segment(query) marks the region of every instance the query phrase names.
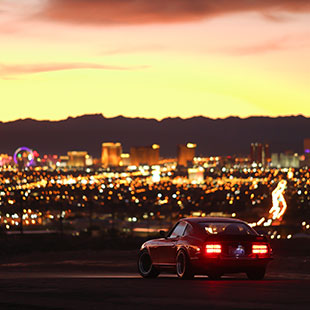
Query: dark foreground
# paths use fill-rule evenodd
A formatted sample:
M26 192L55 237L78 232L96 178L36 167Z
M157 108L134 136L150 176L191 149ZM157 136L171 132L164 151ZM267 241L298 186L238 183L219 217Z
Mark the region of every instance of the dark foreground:
M21 309L25 310L46 309L84 309L88 310L95 309L309 309L310 295L310 279L306 276L295 274L269 274L264 281L250 281L241 275L234 277L226 277L219 281L212 281L207 278L199 277L189 281L184 281L168 275L164 275L157 279L146 280L133 273L129 274L82 272L60 272L44 270L28 272L14 270L16 271L2 271L0 283L0 309Z
M228 276L219 281L212 281L205 277L199 277L189 281L179 280L175 276L162 274L158 279L147 280L140 278L136 271L137 250L129 251L117 251L105 250L103 251L55 252L23 254L3 256L0 261L0 310L79 309L87 310L100 309L154 309L158 310L173 309L276 309L309 309L310 297L310 257L307 251L299 256L280 255L276 257L270 264L267 270L266 280L260 281L250 281L242 274L234 276Z

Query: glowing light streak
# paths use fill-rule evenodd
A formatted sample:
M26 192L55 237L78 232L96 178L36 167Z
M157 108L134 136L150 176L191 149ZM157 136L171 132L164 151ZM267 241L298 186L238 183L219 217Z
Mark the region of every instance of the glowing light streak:
M265 217L263 217L258 221L255 223L251 223L250 226L252 227L259 226L263 224L265 226L270 226L274 220L280 220L283 216L287 209L287 204L283 195L287 184L287 181L283 180L281 180L273 191L272 194L272 201L273 205L269 211L270 217L267 221Z
M264 217L260 219L257 223L258 226L262 224L265 220L265 217Z
M276 188L272 193L272 199L273 205L269 212L272 216L272 218L273 220L280 219L284 214L287 208L287 204L283 195L284 191L286 187L287 183L285 180L281 180L278 184Z

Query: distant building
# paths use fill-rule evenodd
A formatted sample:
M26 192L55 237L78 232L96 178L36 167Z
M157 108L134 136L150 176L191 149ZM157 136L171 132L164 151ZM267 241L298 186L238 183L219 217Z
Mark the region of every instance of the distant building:
M69 159L68 160L68 166L74 168L82 168L86 167L86 162L88 155L89 154L85 151L72 151L67 153Z
M121 156L121 160L120 165L123 166L130 166L131 163L130 158L130 154L126 153L122 153Z
M188 143L185 145L178 145L177 156L177 161L179 166L183 166L186 167L190 164L192 164L195 156L195 153L197 145L192 143Z
M154 165L158 165L159 161L159 156L160 146L156 144L152 144L154 145L149 146L131 147L130 152L130 159L131 165L137 166L142 165L150 165L148 166Z
M304 153L306 154L310 154L310 138L305 138L304 141Z
M204 168L200 167L196 168L188 168L188 177L190 182L195 184L199 184L204 183Z
M310 138L305 138L304 141L304 160L303 165L306 166L310 166Z
M85 160L86 166L93 166L94 165L94 161L92 156L88 155L86 157L86 162Z
M101 167L102 163L101 165L101 157L99 158L94 158L93 156L92 161L93 166L98 167L96 168Z
M269 146L268 144L256 143L251 143L250 154L250 160L251 164L255 163L258 165L267 166L270 161L270 151Z
M40 159L38 159L38 163L39 162L41 166L49 167L51 169L55 169L57 166L57 161L58 163L60 159L59 159L58 155L54 154L46 154Z
M103 167L111 167L109 166L115 167L120 165L121 160L122 148L121 143L118 143L109 142L105 143L102 143L101 163Z
M70 156L60 156L59 159L56 164L57 167L63 169L68 167L69 157Z
M300 159L298 154L292 154L288 153L286 154L282 153L278 154L279 153L273 153L271 156L271 166L277 168L299 168L300 166Z
M8 166L13 164L13 157L8 155L9 154L0 154L0 164L1 168L3 166Z

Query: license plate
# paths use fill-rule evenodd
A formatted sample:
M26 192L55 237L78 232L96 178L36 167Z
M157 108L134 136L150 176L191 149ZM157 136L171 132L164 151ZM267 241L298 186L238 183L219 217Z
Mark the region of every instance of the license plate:
M230 251L229 251L230 256L241 257L239 256L244 256L245 254L245 248L241 245L236 246L238 247L230 247Z

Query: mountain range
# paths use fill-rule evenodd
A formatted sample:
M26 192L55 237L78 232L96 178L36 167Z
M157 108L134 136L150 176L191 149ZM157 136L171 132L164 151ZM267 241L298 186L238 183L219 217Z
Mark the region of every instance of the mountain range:
M149 145L156 143L161 146L160 154L165 157L175 157L177 152L177 145L189 142L197 143L197 155L245 155L249 154L251 142L260 142L270 144L271 152L278 152L291 151L301 153L303 149L303 139L310 136L310 119L301 115L280 117L251 117L247 118L231 117L223 119L213 119L200 116L186 119L176 118L166 118L160 121L153 119L117 117L107 118L100 114L78 116L59 121L40 121L32 119L24 119L8 122L0 122L0 153L13 154L17 147L26 146L36 150L40 154L65 154L71 150L85 150L95 157L100 156L102 142L122 142L124 152L129 152L131 146Z

